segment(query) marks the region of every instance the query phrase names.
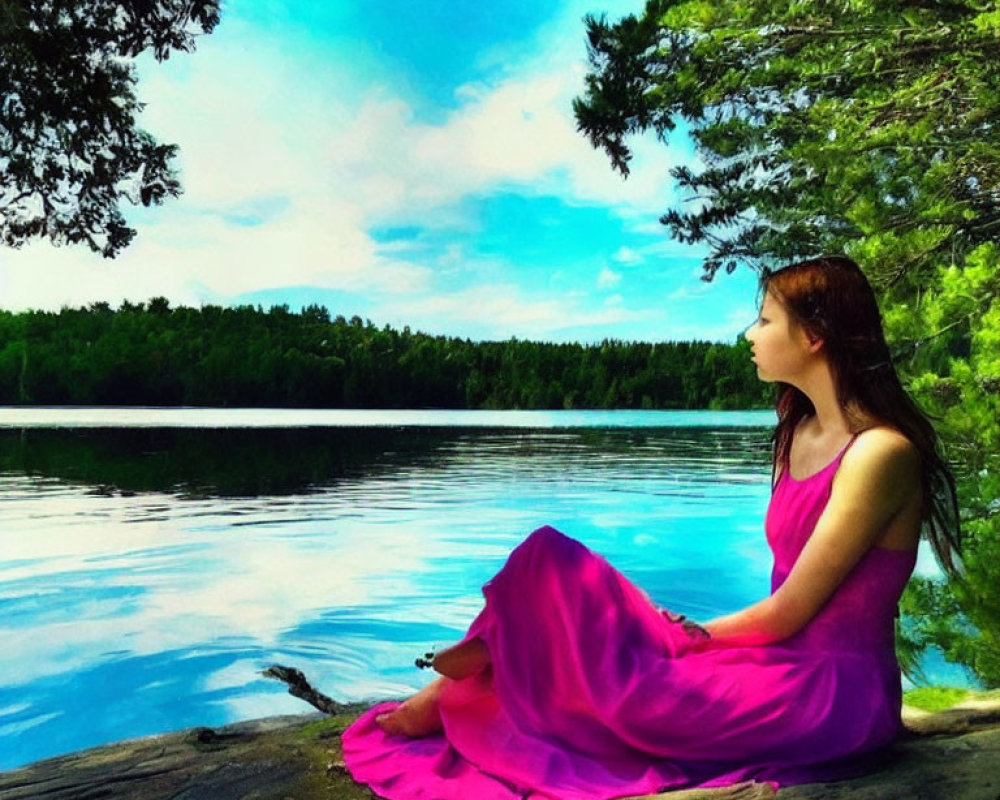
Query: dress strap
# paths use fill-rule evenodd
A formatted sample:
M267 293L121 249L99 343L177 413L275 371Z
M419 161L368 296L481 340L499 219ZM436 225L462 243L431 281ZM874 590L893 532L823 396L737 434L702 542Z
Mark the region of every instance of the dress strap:
M843 448L831 464L834 468L833 470L834 476L838 470L841 460L857 439L861 433L860 431L853 434L851 438Z
M837 460L841 459L847 451L854 443L860 435L861 431L854 433L850 439L837 456Z
M772 493L782 481L787 481L794 484L801 484L815 479L822 475L834 473L839 469L840 463L843 457L857 439L861 432L853 434L851 438L844 446L835 457L822 468L805 478L797 479L791 475L789 463L785 463L777 480L772 487Z

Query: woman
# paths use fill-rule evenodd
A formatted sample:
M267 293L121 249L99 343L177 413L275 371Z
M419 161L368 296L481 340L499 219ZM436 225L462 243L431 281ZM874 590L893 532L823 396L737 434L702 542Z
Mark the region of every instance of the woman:
M549 527L538 530L513 551L504 567L484 588L485 606L462 642L434 657L433 667L444 676L401 705L383 704L360 718L343 736L345 760L354 777L388 798L609 798L752 780L783 784L842 777L858 767L858 757L881 749L900 732L901 679L893 648L896 604L912 570L922 528L947 570L955 569L958 537L953 481L936 450L935 432L901 387L890 360L874 295L857 264L843 257L826 257L795 264L764 276L759 319L746 333L761 380L779 383L771 500L764 526L774 559L771 595L747 608L698 626L659 608L603 559Z

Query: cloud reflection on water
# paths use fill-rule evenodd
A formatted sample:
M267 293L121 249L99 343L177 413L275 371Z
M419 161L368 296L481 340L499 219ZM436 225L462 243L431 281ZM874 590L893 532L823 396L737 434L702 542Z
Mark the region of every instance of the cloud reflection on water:
M0 653L0 768L110 740L199 724L214 725L240 718L307 710L258 672L274 661L300 667L335 699L352 700L404 694L432 678L412 666L414 656L458 637L480 608L480 587L530 529L549 522L599 551L659 601L698 618L730 610L765 592L769 565L761 524L767 493L766 455L755 446L759 431L647 431L422 433L407 445L394 431L377 437L370 453L333 459L326 451L345 442L306 431L283 456L298 465L275 467L305 484L284 493L234 496L212 492L212 472L198 473L198 493L174 483L184 478L166 462L206 463L196 447L232 449L212 456L221 469L269 470L276 444L194 431L204 444L155 433L115 443L103 433L42 441L41 454L21 448L14 457L43 466L0 474L3 522L0 538L0 628L6 648ZM170 484L132 495L131 481ZM219 486L247 485L244 478L226 473ZM80 480L80 463L86 463L89 479ZM151 470L146 452L161 460Z

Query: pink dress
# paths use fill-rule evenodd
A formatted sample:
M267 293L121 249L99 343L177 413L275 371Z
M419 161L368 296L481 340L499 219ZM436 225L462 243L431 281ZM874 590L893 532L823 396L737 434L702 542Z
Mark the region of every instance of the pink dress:
M792 638L764 646L704 647L600 556L548 526L531 533L484 588L485 606L466 636L480 636L489 648L492 666L475 677L448 683L440 699L444 733L413 739L382 733L374 717L398 704L384 703L367 712L343 734L344 761L354 778L391 800L594 800L756 780L780 785L839 778L857 771L862 757L888 744L900 731L901 677L894 650L894 621L898 600L915 563L915 552L873 548L861 560L819 614ZM843 450L829 466L799 482L785 469L773 493L766 519L766 534L774 556L772 592L785 580L827 503Z

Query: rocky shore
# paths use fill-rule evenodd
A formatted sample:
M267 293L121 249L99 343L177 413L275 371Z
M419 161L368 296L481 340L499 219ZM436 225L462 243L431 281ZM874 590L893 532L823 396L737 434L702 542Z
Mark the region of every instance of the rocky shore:
M342 763L339 735L362 709L350 706L336 714L281 717L237 724L215 729L201 728L116 744L44 761L0 775L0 800L97 800L101 798L127 798L137 800L371 800L371 791L354 783ZM948 710L931 713L907 707L903 714L909 733L889 749L879 770L849 781L788 787L777 792L777 800L888 800L896 798L939 800L998 800L1000 796L1000 693L981 694ZM744 785L720 790L696 790L655 796L674 800L735 800L776 796L764 785Z

